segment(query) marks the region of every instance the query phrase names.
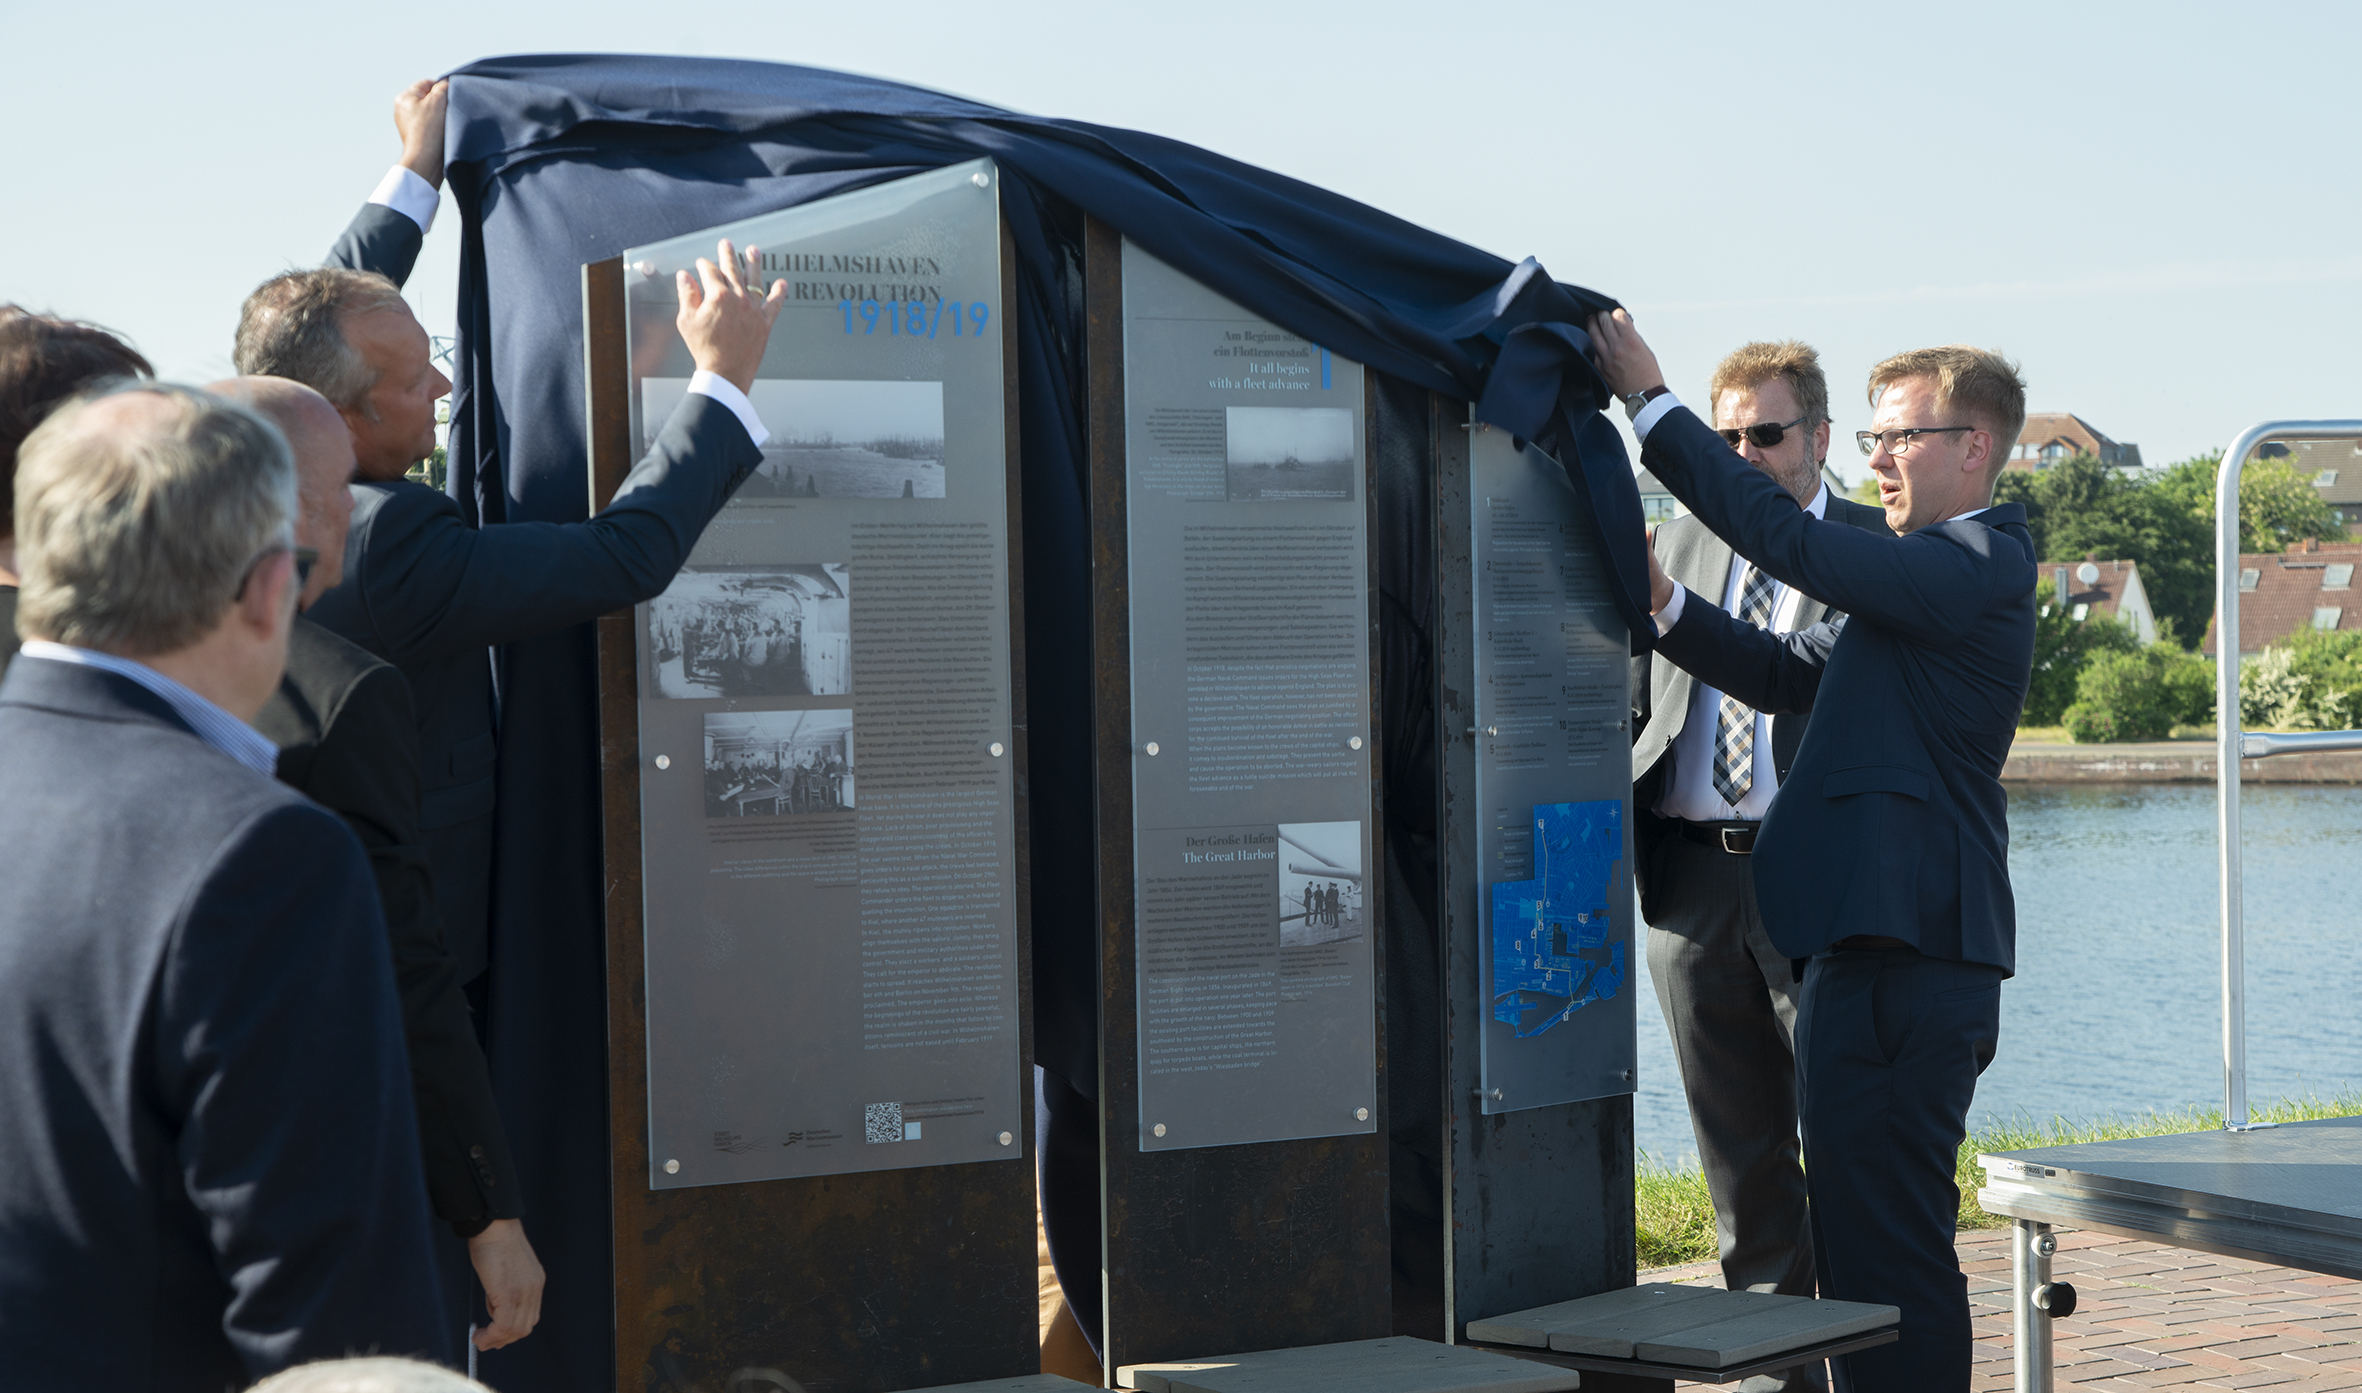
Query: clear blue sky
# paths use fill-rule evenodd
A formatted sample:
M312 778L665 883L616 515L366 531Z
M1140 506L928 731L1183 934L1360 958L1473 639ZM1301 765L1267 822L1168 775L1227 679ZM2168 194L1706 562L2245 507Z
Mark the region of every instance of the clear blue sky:
M0 17L10 76L0 87L0 298L103 322L130 335L169 377L224 376L237 303L265 275L316 259L395 154L389 99L404 82L495 53L616 50L732 55L869 71L1037 112L1152 130L1321 184L1513 259L1535 254L1557 278L1594 286L1632 305L1681 389L1695 394L1718 354L1749 337L1802 336L1825 355L1841 434L1864 424L1859 383L1879 356L1931 342L1974 341L2022 359L2034 410L2073 410L2158 463L2218 445L2261 416L2362 414L2362 5L1996 4L1982 6L1195 3L618 4L608 0L371 6L129 4L97 8L14 0ZM458 222L447 200L412 296L437 333L450 326Z

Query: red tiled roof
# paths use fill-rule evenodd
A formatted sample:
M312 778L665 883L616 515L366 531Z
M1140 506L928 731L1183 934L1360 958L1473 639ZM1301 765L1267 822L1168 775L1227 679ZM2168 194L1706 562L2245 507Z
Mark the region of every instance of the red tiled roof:
M2294 549L2286 553L2243 554L2241 568L2257 572L2256 585L2241 593L2239 605L2240 652L2253 653L2281 641L2299 629L2314 627L2316 610L2333 609L2340 611L2332 627L2339 630L2362 629L2362 583L2354 579L2354 570L2362 570L2362 543L2323 544L2313 551ZM2347 566L2345 589L2323 589L2332 567ZM2204 653L2215 653L2215 625L2211 619L2201 647Z
M2059 445L2066 455L2085 454L2097 457L2105 463L2137 468L2141 462L2137 446L2119 444L2073 413L2029 413L2005 469L2030 470L2043 467L2042 452L2048 446Z

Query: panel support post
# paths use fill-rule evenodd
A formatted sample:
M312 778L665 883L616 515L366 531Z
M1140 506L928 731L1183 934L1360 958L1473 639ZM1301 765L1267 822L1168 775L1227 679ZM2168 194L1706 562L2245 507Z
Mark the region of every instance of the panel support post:
M2051 1258L2057 1246L2050 1224L2024 1219L2014 1220L2012 1251L2015 1386L2019 1393L2051 1393L2053 1370L2050 1313L2035 1304L2051 1283Z

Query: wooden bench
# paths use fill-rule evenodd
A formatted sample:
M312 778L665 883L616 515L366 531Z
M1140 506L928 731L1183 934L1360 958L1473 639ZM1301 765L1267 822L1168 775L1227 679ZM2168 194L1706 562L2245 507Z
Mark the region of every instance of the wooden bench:
M1218 1356L1205 1359L1125 1366L1118 1371L1118 1386L1144 1393L1563 1393L1582 1385L1578 1374L1506 1355L1409 1337L1398 1337Z
M1585 1372L1584 1389L1620 1393L1670 1393L1675 1379L1723 1384L1890 1342L1898 1338L1899 1310L1889 1306L1661 1283L1652 1283L1469 1323L1465 1330L1470 1345Z

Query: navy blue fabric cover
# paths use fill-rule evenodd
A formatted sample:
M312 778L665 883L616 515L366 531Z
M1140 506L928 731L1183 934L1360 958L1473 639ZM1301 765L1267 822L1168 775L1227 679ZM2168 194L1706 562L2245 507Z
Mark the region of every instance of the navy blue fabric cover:
M1170 264L1280 325L1392 376L1477 404L1481 417L1551 450L1591 494L1636 646L1649 640L1641 511L1620 437L1598 411L1612 400L1584 356L1583 319L1615 303L1322 190L1154 135L1023 115L915 87L813 69L741 61L601 55L532 55L484 60L453 73L447 172L464 223L450 481L463 509L479 522L580 520L587 510L579 267L645 244L981 156L998 160L1018 266L1019 359L1035 931L1036 1061L1095 1093L1090 666L1080 258L1081 214L1098 216ZM484 1358L484 1378L510 1393L611 1385L605 1020L593 639L588 626L503 648L499 664L501 760L487 1024L493 1067L526 1191L529 1228L551 1274L543 1325L534 1337Z

